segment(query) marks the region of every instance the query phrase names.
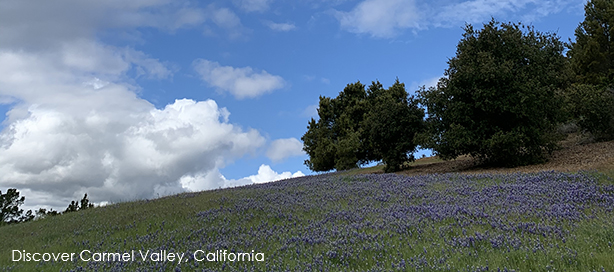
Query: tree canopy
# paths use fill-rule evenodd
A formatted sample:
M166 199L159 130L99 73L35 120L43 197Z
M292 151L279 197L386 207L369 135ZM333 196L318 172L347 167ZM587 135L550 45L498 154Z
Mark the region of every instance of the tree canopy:
M418 102L411 97L408 97L404 84L397 80L388 90L371 88L369 90L369 111L365 117L363 127L367 140L368 149L372 152L370 159L375 160L382 160L386 165L384 171L389 172L398 171L403 163L414 160L413 153L417 146L415 135L423 130L424 124L424 110L418 107ZM381 85L375 85L381 87Z
M585 18L575 30L576 41L569 44L570 49L568 53L574 71L576 75L575 84L566 91L567 103L567 108L572 118L585 132L589 132L597 140L607 140L614 139L614 2L607 0L591 0L585 4Z
M563 54L564 44L553 34L543 34L521 24L499 23L493 19L480 30L476 30L470 25L465 26L465 32L457 47L456 56L448 61L449 67L436 86L420 92L420 101L427 109L427 117L428 133L421 138L425 147L431 148L444 159L451 159L467 154L488 162L510 166L539 162L546 158L545 153L551 152L556 146L556 140L551 132L561 117L561 102L556 93L568 85L570 74L568 62Z
M401 164L414 158L409 153L415 150L414 136L422 127L422 122L424 114L412 97L408 97L404 84L397 81L388 89L384 89L381 83L375 81L366 89L360 81L347 85L344 89L336 98L320 97L318 112L319 120L311 119L308 124L307 131L303 136L304 149L309 156L305 163L312 171L347 170L369 162L382 160L386 165L386 171L393 171L398 169Z
M18 207L23 204L25 200L24 196L20 197L20 193L15 189L9 188L4 195L0 190L0 225L4 223L13 223L30 220L32 217L31 211L24 215L23 210Z
M607 85L614 84L614 2L610 0L591 0L586 3L585 8L585 20L579 24L575 31L575 42L571 42L568 54L571 58L572 66L578 77L577 79L579 83L583 83L597 85Z

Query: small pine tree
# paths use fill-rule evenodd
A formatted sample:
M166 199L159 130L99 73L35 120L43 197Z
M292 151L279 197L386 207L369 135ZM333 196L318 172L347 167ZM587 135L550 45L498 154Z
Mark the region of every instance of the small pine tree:
M65 213L79 211L79 210L83 210L94 207L95 206L91 203L89 203L89 199L87 197L87 192L82 199L81 198L80 202L75 201L71 201L71 202L65 211L64 210Z
M23 204L25 200L24 196L20 197L20 192L13 188L9 188L4 195L0 190L0 225L7 223L15 223L19 222L23 219L23 210L18 207Z
M87 197L87 192L83 197L80 202L80 206L79 210L83 210L94 207L95 206L91 203L89 203L89 199Z
M65 213L74 212L78 211L79 207L78 208L78 203L75 201L71 201L71 202L67 208L64 212Z

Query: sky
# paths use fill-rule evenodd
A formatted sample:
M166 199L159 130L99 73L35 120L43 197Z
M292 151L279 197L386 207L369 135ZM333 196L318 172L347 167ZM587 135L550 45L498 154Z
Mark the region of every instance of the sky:
M367 85L378 79L387 88L398 77L411 95L421 86L433 86L444 73L448 59L454 57L466 23L479 27L493 18L503 22L521 22L539 31L556 33L564 42L573 39L574 30L583 19L584 0L328 0L236 0L224 1L134 0L83 1L79 0L0 0L0 189L17 188L26 199L23 209L51 208L63 211L71 200L81 199L86 192L91 202L99 204L154 198L176 193L237 186L313 174L303 163L308 157L302 150L301 139L310 118L316 118L319 96L336 97L347 84L359 81Z

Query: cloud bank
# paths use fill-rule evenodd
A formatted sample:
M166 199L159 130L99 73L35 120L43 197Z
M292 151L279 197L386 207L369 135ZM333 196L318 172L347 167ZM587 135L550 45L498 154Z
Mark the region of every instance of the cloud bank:
M181 28L197 26L206 20L205 10L193 6L185 1L157 0L123 1L86 1L74 0L52 1L36 0L34 1L4 1L0 10L0 34L3 47L20 47L28 49L37 48L47 48L63 42L80 38L92 38L101 29L130 32L137 27L148 27L157 28L167 31L173 31Z
M227 9L210 6L204 9L194 7L187 1L150 0L134 1L90 1L69 0L60 2L36 1L32 2L12 1L4 3L0 13L0 102L9 106L0 131L0 188L18 188L26 198L25 209L43 207L63 210L71 200L80 199L86 192L92 202L113 202L156 197L188 190L200 190L248 184L279 179L303 173L276 172L266 165L261 166L259 174L236 180L226 180L218 170L244 155L256 152L266 141L259 132L230 122L230 112L212 100L196 101L189 99L178 99L162 108L158 108L138 96L141 87L135 84L135 78L161 80L173 78L173 70L163 61L130 47L121 47L105 44L95 37L98 32L108 31L138 40L138 28L154 28L171 32L180 28L203 26L208 20L231 34L242 27L236 14ZM249 97L271 91L283 85L282 78L244 68L220 67L212 72L227 72L228 81L216 82L225 88L227 82L235 84L228 88L239 96Z
M1 95L13 97L20 101L7 114L6 127L0 134L0 186L25 189L33 195L38 195L37 199L28 198L29 205L66 205L68 200L80 198L86 191L94 202L127 200L138 198L149 198L183 191L190 188L183 187L181 181L183 177L216 172L228 162L254 151L265 143L264 138L254 129L244 130L229 122L229 112L224 108L220 108L213 100L199 101L180 99L162 109L157 109L148 102L137 97L129 85L107 81L85 75L81 76L77 71L86 71L90 64L101 60L91 59L76 63L70 62L71 56L63 58L65 62L55 62L56 57L43 58L23 53L1 52L0 62L4 63L0 77ZM120 58L105 64L99 74L108 78L119 77L124 70L134 64L128 61L128 57ZM222 179L211 186L201 185L202 189L207 189L227 186ZM63 204L43 202L45 198L57 200ZM56 197L44 197L47 193Z

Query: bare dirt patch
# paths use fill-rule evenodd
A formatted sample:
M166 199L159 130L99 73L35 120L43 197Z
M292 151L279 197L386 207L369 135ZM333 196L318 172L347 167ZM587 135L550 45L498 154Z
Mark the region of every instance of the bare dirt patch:
M614 169L614 141L606 142L582 144L565 142L561 142L562 148L554 152L548 162L541 164L524 166L512 168L494 167L485 167L478 164L478 162L470 157L460 157L455 160L447 161L438 160L436 157L427 158L418 160L400 173L410 175L430 174L439 173L465 173L469 174L480 173L487 173L534 172L555 170L553 171L573 172L583 170L593 170L604 171ZM421 160L430 160L430 163L421 163Z

